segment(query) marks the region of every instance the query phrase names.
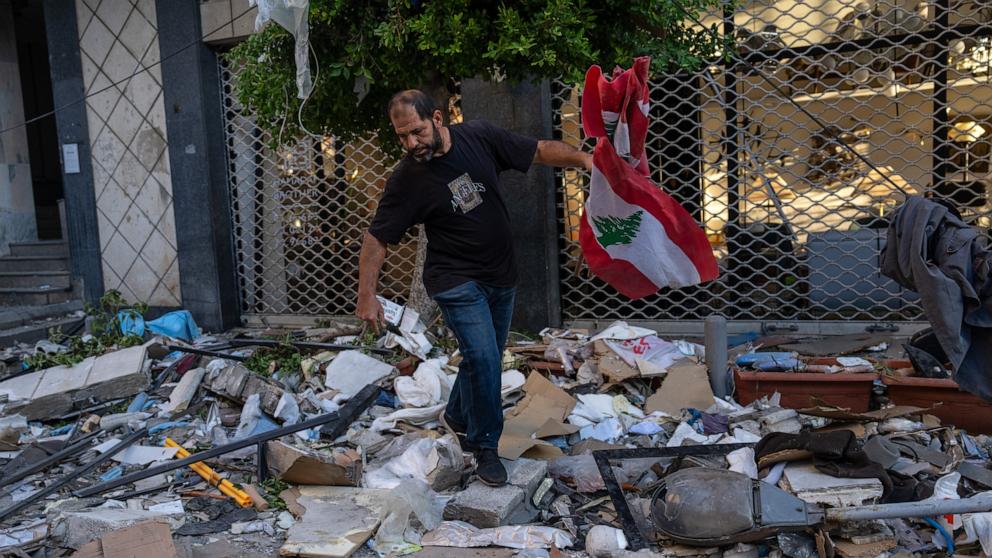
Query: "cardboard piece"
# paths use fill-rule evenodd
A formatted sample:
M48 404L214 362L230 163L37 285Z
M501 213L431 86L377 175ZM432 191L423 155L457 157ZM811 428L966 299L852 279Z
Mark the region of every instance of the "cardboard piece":
M353 449L335 448L325 452L310 451L293 446L277 440L266 442L266 458L269 470L274 475L291 484L337 486L358 486L362 476L362 459L360 454Z
M641 374L639 370L629 365L617 355L613 354L601 356L598 363L598 370L604 377L614 382L619 382L640 376Z
M502 436L499 442L499 455L506 459L517 459L536 446L546 446L527 455L532 458L542 458L546 455L558 456L562 453L558 448L537 438L536 433L563 432L571 426L563 423L577 402L574 398L556 386L539 373L532 371L522 389L526 394L505 422Z
M705 410L714 404L714 396L710 385L706 366L689 361L679 363L668 368L668 372L660 388L647 399L644 408L645 413L660 411L672 416L679 416L684 408L693 408Z
M127 528L106 533L99 539L90 542L82 546L73 556L85 558L178 558L178 553L173 543L170 527L167 523L155 521L147 521Z
M834 543L835 550L840 557L845 558L872 558L884 554L898 545L894 537L879 541L865 544L859 544L849 541L845 541L841 540Z

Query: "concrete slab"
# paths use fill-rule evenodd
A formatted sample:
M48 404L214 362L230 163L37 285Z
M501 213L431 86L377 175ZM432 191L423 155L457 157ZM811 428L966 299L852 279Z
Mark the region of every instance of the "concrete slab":
M65 393L80 389L87 384L87 379L97 358L91 357L73 366L57 366L44 370L42 379L38 388L31 398L36 400L53 395Z
M525 500L531 498L543 479L547 477L548 473L548 461L544 460L536 460L521 458L513 461L502 460L508 474L508 483L523 489L525 493Z
M347 558L359 548L372 536L379 525L381 515L390 490L343 487L300 486L297 503L307 509L302 518L288 530L286 541L278 552L282 556L301 556L325 558Z
M443 518L449 520L461 520L480 528L498 527L507 524L512 513L524 502L526 492L522 488L509 484L498 487L491 487L477 481L472 483L463 491L455 495L445 508Z

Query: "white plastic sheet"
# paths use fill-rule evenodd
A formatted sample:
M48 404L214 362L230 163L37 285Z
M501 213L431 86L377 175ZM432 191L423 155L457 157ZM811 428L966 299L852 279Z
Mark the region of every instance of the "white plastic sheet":
M296 82L298 90L298 98L303 99L308 98L313 86L309 63L309 25L308 20L309 0L249 0L249 6L258 6L258 12L255 25L256 31L260 31L267 21L273 21L291 33L295 39Z
M642 327L630 326L625 321L615 321L605 329L588 340L591 342L602 339L619 340L629 340L636 339L651 335L656 335L656 331Z
M962 522L965 533L965 540L959 540L956 544L966 544L979 540L983 551L986 556L992 556L992 512L981 513L965 514L962 517Z
M400 409L384 417L376 418L371 427L374 431L379 432L394 428L398 422L404 422L415 425L424 425L429 423L438 419L439 413L445 408L445 404L441 404L433 406L421 408L411 407L413 408Z
M650 335L640 338L620 341L606 340L606 345L630 366L636 366L636 360L646 361L660 368L667 369L677 361L682 359L686 356L675 343L668 342L654 335Z
M411 480L398 485L389 495L389 500L384 507L384 516L375 536L373 548L382 555L402 555L419 550L420 533L417 533L416 540L406 540L411 529L414 517L425 530L435 529L442 520L444 501L423 481Z
M753 448L743 448L730 452L726 457L730 465L729 470L744 474L753 479L758 479L758 473L757 466L755 462L755 454Z
M399 376L394 381L394 388L398 400L405 407L423 407L434 406L448 401L454 381L441 369L447 361L446 357L427 360L421 363L412 376Z

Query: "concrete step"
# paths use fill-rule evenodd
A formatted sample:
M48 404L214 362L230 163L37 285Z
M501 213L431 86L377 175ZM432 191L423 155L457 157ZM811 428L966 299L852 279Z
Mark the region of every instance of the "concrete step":
M43 288L46 286L53 288L63 288L71 286L70 274L66 271L30 271L26 272L0 272L0 288Z
M20 306L13 307L9 306L0 308L0 329L9 329L41 321L59 318L84 310L85 305L81 300L76 299L65 302L48 305Z
M68 246L63 240L49 240L47 241L42 241L20 242L10 243L10 256L37 256L64 257L68 257Z
M6 257L0 257L0 270L10 272L60 271L64 271L69 269L68 257L46 256L8 256Z
M85 317L67 317L58 319L42 320L7 329L0 329L0 347L7 347L19 342L31 344L43 339L48 339L50 329L58 328L65 333L73 331L80 334L82 322L85 322Z
M69 286L64 288L0 288L0 306L6 305L11 306L17 305L20 306L43 305L66 302L72 299L72 290Z

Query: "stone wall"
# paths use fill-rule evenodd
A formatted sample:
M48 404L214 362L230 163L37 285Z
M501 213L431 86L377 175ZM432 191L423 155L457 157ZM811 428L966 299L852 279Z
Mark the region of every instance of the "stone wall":
M84 86L88 96L86 108L97 208L104 287L121 291L128 300L145 302L153 306L181 306L181 300L174 211L161 72L158 62L160 58L155 1L151 0L75 0Z

